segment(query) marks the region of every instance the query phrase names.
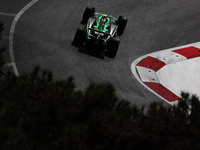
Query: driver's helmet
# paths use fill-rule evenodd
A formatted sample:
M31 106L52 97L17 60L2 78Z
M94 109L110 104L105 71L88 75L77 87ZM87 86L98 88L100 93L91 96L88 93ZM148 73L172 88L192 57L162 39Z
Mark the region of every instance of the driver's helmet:
M103 22L107 22L107 17L106 16L102 16L101 21Z
M107 23L109 22L108 17L108 15L104 14L100 16L99 16L98 20L102 22Z

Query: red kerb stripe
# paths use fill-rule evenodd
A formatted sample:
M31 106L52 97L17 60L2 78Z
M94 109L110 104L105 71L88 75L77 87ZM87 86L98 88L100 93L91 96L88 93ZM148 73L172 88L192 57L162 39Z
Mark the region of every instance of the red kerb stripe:
M170 102L181 99L175 94L162 85L158 83L146 82L143 83L145 84L156 92L164 98Z
M149 56L145 58L138 63L137 66L140 66L145 67L151 69L155 71L157 71L163 67L164 65L165 67L165 63L164 62L159 60L159 59L154 58L150 56Z
M195 58L195 57L199 57L200 55L200 49L192 46L190 47L188 47L176 50L173 50L173 52L177 53L184 56L188 59Z

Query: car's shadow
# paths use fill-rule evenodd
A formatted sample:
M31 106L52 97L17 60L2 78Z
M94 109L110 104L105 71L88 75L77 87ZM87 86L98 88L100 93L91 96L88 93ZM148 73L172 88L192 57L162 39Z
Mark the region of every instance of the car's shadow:
M72 41L71 45L78 48L78 50L77 51L83 54L89 55L93 57L99 58L100 59L104 59L105 54L103 53L104 51L104 49L100 49L97 47L86 47L83 45L78 45L73 42Z

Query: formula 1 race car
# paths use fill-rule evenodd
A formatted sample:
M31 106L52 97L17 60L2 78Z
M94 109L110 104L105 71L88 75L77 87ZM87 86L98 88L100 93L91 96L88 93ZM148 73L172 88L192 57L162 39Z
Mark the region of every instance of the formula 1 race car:
M85 29L78 28L75 35L74 40L73 42L77 45L81 47L85 47L93 45L97 48L101 47L102 49L103 54L109 57L114 58L116 55L120 41L116 36L121 36L123 33L127 24L127 19L121 16L117 19L110 15L102 13L96 13L94 7L87 7L84 12L82 19L81 24L85 25Z

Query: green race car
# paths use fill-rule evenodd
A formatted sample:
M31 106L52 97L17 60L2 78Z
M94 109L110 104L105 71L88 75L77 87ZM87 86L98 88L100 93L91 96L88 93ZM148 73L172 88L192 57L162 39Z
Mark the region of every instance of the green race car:
M116 55L120 41L117 37L122 35L124 31L127 24L127 18L125 18L121 16L117 19L110 15L102 13L96 13L94 7L87 7L84 12L83 17L81 23L86 26L85 27L84 29L78 28L75 35L74 40L73 42L77 45L81 47L87 47L93 45L91 46L97 47L102 49L104 55L108 56L109 57L114 58Z

